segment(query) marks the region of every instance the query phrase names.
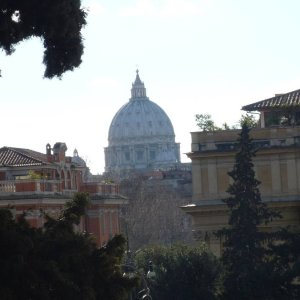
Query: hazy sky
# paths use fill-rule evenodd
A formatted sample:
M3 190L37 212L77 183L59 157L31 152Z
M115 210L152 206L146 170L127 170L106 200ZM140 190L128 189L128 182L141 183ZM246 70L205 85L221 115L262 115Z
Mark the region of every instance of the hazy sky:
M66 73L61 80L43 79L44 67L42 63L43 49L40 39L32 39L17 46L13 56L5 56L4 52L0 52L0 67L3 76L0 80L1 98L1 146L24 147L45 153L46 143L65 142L68 148L67 155L72 155L75 148L88 163L93 173L102 173L104 169L104 149L108 144L107 139L110 123L117 110L129 100L131 85L135 78L135 69L139 67L141 80L145 83L148 97L164 109L172 121L176 135L176 142L181 143L182 161L189 161L183 153L190 152L190 132L196 130L194 118L196 113L209 113L219 126L223 123L234 124L240 117L243 105L271 97L275 94L300 89L300 0L122 0L118 1L100 0L82 0L83 7L89 8L88 23L83 32L85 48L82 65L73 72Z

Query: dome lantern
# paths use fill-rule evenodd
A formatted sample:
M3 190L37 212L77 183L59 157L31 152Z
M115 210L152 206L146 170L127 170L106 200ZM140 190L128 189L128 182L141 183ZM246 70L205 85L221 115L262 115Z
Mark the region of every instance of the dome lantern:
M143 98L147 99L146 92L146 87L145 89L144 84L141 80L139 76L139 71L137 68L136 73L136 77L135 81L132 85L131 94L131 99L129 100L133 100L137 98Z

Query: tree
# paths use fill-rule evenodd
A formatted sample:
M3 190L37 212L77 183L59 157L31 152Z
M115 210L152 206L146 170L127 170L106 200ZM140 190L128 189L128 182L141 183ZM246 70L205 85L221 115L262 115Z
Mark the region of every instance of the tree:
M253 128L257 126L257 121L253 114L246 113L245 115L242 115L239 121L239 124L241 128L244 124L245 125L249 128Z
M21 0L5 0L0 2L0 49L3 49L8 56L13 53L15 45L21 42L32 37L38 37L42 39L45 49L43 61L46 66L44 76L51 79L55 76L61 77L64 72L71 70L80 65L83 52L83 46L81 32L82 27L86 24L86 12L81 8L81 0L29 0L25 1Z
M212 119L210 114L196 114L196 117L195 115L197 126L203 131L212 131L219 130L222 128L217 127Z
M249 136L250 128L244 123L238 140L239 146L239 150L236 155L233 170L228 174L233 178L233 182L229 187L227 191L231 196L224 200L229 209L229 228L225 228L219 231L218 235L224 237L224 251L222 256L222 260L225 270L223 299L293 299L293 290L290 278L286 277L287 273L283 269L287 264L283 265L279 260L277 255L272 247L276 246L275 240L279 238L279 232L275 233L271 233L264 231L262 227L273 219L280 217L279 213L269 209L262 201L260 196L259 187L260 182L255 177L253 158L255 155L254 147Z
M204 299L209 300L216 299L220 275L221 271L221 267L217 259L212 254L208 253L203 245L193 246L178 244L177 245L167 246L148 247L137 253L136 258L137 266L145 272L148 271L149 260L152 261L155 274L148 282L153 300L158 300L162 299L167 300L193 300Z
M0 209L0 291L2 299L73 299L111 299L115 300L126 299L129 291L135 284L135 280L127 278L122 276L121 265L125 247L125 239L121 236L114 237L106 246L99 249L94 241L88 234L74 231L74 225L78 224L88 202L87 195L80 193L75 196L74 201L69 203L57 221L46 215L47 221L44 228L31 228L23 217L19 222L15 222L9 210Z
M299 283L300 275L300 235L299 231L293 231L289 226L288 228L284 228L277 232L276 235L277 241L274 243L268 243L268 259L273 268L270 272L269 277L269 281L273 282L273 285L280 288L274 289L273 287L274 292L273 299L300 299L300 287ZM282 291L284 291L284 295L282 295Z
M222 127L220 127L216 126L214 121L212 119L210 114L196 114L195 119L196 117L196 123L198 127L199 127L201 131L208 131L225 130L238 129L242 128L243 124L247 125L249 128L253 128L257 126L257 121L254 115L247 112L247 113L242 115L237 123L237 125L228 125L226 122L222 124Z
M123 224L122 228L126 231L122 233L128 236L131 250L136 250L147 245L160 244L171 244L177 241L187 241L191 239L190 223L188 217L179 207L185 204L186 200L183 196L181 191L177 189L172 185L167 183L168 180L162 179L150 179L141 177L140 174L133 174L130 178L122 180L120 184L120 192L129 199L129 203L122 210L122 216L121 220Z

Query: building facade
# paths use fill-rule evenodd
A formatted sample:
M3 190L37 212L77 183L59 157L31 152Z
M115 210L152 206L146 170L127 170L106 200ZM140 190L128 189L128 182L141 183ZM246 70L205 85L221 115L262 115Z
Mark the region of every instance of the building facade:
M8 147L4 147L0 149L0 208L10 208L16 219L24 214L26 219L31 226L40 227L45 223L44 212L54 217L58 217L66 202L71 201L73 196L77 192L87 192L90 196L90 204L77 229L82 231L86 231L94 235L98 245L103 245L114 235L120 233L119 213L121 206L127 203L127 200L119 194L119 188L116 184L93 181L93 177L90 173L83 159L79 157L77 150L74 151L73 157L66 156L67 147L65 143L56 143L52 148L48 143L46 146L46 153L42 153L27 149Z
M180 162L180 144L175 142L175 135L172 123L163 109L149 99L146 94L146 89L137 72L135 81L132 85L130 101L123 105L115 115L110 125L108 136L108 147L105 148L105 172L119 172L122 170L143 170L160 169L172 167Z
M251 104L242 108L247 111L260 111L259 125L251 130L250 135L258 150L253 161L257 179L261 181L260 190L263 201L267 203L269 207L277 209L282 213L283 218L276 220L265 226L264 230L273 230L280 227L290 226L292 230L299 231L300 227L300 127L297 122L300 102L300 91L295 91ZM228 225L228 212L227 207L221 200L229 196L226 191L231 181L228 172L232 170L235 160L236 147L239 130L222 130L224 131L201 132L192 132L192 149L188 155L192 161L192 174L193 190L192 203L181 207L184 211L192 216L193 228L197 238L206 241L214 253L218 255L222 252L222 242L214 236L215 231Z

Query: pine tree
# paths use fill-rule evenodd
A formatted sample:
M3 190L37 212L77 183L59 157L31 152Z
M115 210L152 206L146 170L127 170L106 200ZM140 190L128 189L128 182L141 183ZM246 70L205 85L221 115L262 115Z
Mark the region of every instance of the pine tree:
M259 190L259 182L255 177L253 158L255 154L254 146L249 135L250 130L244 123L238 141L239 149L236 155L234 167L232 171L228 173L233 180L227 191L231 196L224 200L229 209L229 228L225 228L219 231L218 235L224 237L224 251L222 256L222 260L225 268L223 299L274 299L272 289L280 287L273 287L273 282L267 279L274 268L268 257L269 253L266 244L275 237L272 233L265 232L260 228L275 218L280 217L279 213L271 210L262 202ZM284 299L284 291L278 293L283 297L279 299Z

